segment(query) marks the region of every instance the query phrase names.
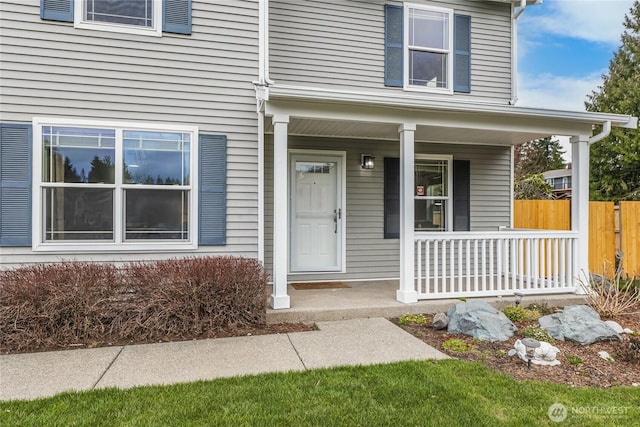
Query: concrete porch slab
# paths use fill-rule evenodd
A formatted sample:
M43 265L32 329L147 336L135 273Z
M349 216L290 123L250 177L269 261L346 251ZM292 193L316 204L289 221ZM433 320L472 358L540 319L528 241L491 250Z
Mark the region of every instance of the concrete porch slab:
M271 324L282 323L310 323L314 322L376 317L396 317L409 313L430 313L445 312L449 307L461 301L457 299L423 300L414 303L406 304L396 301L397 280L379 281L347 282L351 288L308 290L297 290L288 285L288 292L291 302L291 308L275 310L268 308L267 313L267 323ZM534 302L551 306L562 306L585 303L585 296L573 294L530 295L526 294L521 303L525 306ZM514 297L483 297L476 299L481 299L498 308L514 304Z

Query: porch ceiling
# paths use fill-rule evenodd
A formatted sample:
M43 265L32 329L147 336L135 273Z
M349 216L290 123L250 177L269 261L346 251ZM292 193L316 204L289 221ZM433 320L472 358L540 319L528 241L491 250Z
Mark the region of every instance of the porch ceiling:
M359 139L398 140L398 124L394 123L314 119L291 117L288 129L288 134L316 137L350 138ZM547 137L551 133L544 133L508 131L493 129L468 128L441 126L418 125L415 134L415 140L422 142L459 143L472 144L507 145L519 144L536 138ZM267 133L273 133L273 127L269 117L265 129Z

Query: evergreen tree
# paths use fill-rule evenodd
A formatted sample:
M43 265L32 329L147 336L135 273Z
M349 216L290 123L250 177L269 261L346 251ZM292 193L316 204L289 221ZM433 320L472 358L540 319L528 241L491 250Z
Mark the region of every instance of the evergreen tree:
M80 176L77 172L76 168L71 162L70 158L67 156L65 156L64 161L64 182L73 183L82 182Z
M94 156L94 157L90 163L91 167L92 167L88 175L88 182L93 183L107 183L111 184L115 182L114 178L115 176L115 168L110 156L104 156L101 160L98 156Z
M529 175L538 174L549 170L560 169L564 168L565 164L562 156L564 152L561 147L559 141L550 139L552 137L546 137L521 144L515 147L514 154L515 174L516 180L523 179Z
M590 164L591 175L590 184L590 196L592 200L640 200L640 130L613 128L609 137L593 145L590 152L591 159ZM635 1L624 21L625 29L621 37L621 45L609 65L609 73L603 77L603 84L588 97L589 101L585 103L587 110L630 115L636 117L640 116L640 1Z

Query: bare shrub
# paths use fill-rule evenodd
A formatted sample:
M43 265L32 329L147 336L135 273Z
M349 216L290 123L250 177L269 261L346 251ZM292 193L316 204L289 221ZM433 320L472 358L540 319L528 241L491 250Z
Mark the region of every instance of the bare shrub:
M617 268L613 277L609 280L605 279L604 276L590 275L587 284L580 282L585 289L588 304L603 317L608 318L623 315L635 314L640 312L640 289L634 285L634 278L628 279L623 278L623 272L621 267Z
M117 280L117 269L111 264L100 264L64 262L57 264L32 266L0 272L0 340L2 346L18 351L26 349L59 347L80 343L85 343L104 335L107 327L104 323L104 313L109 311L109 300L113 292L114 284Z
M267 275L256 260L229 257L190 258L132 264L127 269L127 287L135 289L140 303L136 305L135 322L129 322L129 327L134 328L146 338L161 339L168 336L177 337L199 335L207 331L264 324L266 320L266 291ZM124 335L131 335L132 331L123 331Z
M0 351L5 352L17 352L68 347L76 345L92 346L115 342L137 342L210 336L222 329L263 325L266 321L266 291L267 275L256 260L230 257L192 258L131 264L119 269L115 265L79 262L66 262L0 271Z
M640 338L631 338L629 342L625 342L620 345L618 350L616 354L617 355L617 359L621 361L640 364Z

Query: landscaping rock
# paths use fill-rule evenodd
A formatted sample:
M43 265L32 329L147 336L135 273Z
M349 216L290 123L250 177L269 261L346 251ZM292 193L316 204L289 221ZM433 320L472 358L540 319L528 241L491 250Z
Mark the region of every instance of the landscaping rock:
M619 334L624 333L624 330L621 325L614 321L610 320L603 322L612 329L615 333Z
M448 326L449 320L446 314L444 313L438 313L434 316L432 325L434 329L440 330L445 328Z
M612 330L611 327L601 320L599 314L589 307L585 305L566 306L562 312L541 317L538 322L554 339L575 341L583 345L591 344L597 341L611 341L613 340L622 341L620 335Z
M632 329L628 328L624 328L623 331L623 333L628 334L632 334L635 332Z
M607 351L601 351L599 353L598 351L598 356L603 359L607 361L613 362L614 360Z
M472 301L470 302L461 302L450 308L447 313L449 321L448 328L448 333L460 333L470 335L480 340L495 341L506 341L513 335L517 328L504 314L487 303L483 301Z
M610 280L601 275L592 273L590 273L589 278L591 286L592 286L598 289L600 288L604 288L605 293L608 294L611 292L611 284Z

